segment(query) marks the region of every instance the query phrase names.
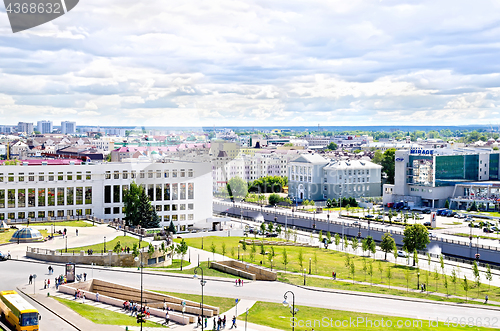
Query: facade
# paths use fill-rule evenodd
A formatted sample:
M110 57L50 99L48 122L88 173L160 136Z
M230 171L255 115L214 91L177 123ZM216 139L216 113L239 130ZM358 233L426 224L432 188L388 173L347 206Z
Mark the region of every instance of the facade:
M75 134L76 132L76 122L64 121L62 121L61 124L61 133L64 134Z
M474 192L463 189L472 186L483 186L488 182L498 182L500 171L499 163L500 157L499 153L488 148L438 149L416 149L398 150L395 156L395 185L384 185L384 203L397 202L403 201L413 205L435 208L444 207L445 201L452 197L468 195Z
M2 166L0 171L0 219L21 219L32 218L92 216L105 219L123 219L123 197L130 184L134 181L145 188L148 195L161 220L161 226L169 226L171 219L181 231L212 216L212 200L210 164L178 161L161 163L115 163L89 164L66 160L30 160L16 166Z
M23 132L29 135L30 135L33 133L34 129L33 127L33 123L21 122L19 122L17 128L18 132Z
M37 131L38 131L42 134L48 134L52 133L53 129L53 123L52 121L48 121L42 120L44 121L38 121L37 124Z
M375 197L381 195L381 166L373 163L367 160L330 160L316 154L303 154L289 163L288 170L289 196L295 200L324 200L343 197Z

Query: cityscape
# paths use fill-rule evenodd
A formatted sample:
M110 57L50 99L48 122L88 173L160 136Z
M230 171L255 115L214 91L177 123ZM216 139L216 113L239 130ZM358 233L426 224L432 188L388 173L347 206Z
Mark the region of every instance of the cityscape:
M214 330L274 331L371 330L484 330L500 328L500 162L499 71L496 57L499 7L496 3L385 1L329 2L225 1L215 3L150 1L146 4L123 1L33 0L25 4L6 0L1 18L0 116L0 330Z

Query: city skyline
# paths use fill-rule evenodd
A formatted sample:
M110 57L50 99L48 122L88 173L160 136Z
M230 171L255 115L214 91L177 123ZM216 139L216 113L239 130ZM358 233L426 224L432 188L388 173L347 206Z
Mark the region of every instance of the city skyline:
M194 2L168 3L153 1L146 4L127 1L110 1L104 7L98 1L88 0L67 14L47 24L16 34L11 33L6 14L0 24L3 34L0 110L5 123L31 122L34 117L57 122L61 119L89 125L142 126L242 126L261 125L265 120L271 126L364 125L457 125L478 124L498 126L499 76L496 58L499 6L495 3L386 1L375 3L360 1L347 3L318 1L313 4L251 1L221 2L201 5Z

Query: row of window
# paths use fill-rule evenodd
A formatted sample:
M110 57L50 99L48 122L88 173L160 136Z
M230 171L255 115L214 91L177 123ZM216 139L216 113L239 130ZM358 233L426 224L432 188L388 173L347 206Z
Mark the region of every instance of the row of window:
M12 208L35 207L54 206L75 205L92 204L92 187L67 187L65 188L44 188L12 189L0 189L0 208Z
M140 185L145 189L150 201L177 200L194 199L194 183L168 183L164 184L143 184ZM128 185L106 185L104 188L104 203L118 203L122 202L129 187Z
M54 217L75 216L92 215L92 209L78 209L74 210L61 210L53 211L55 210L45 211L38 211L20 212L0 213L0 220L11 219L25 219L29 218L33 219L37 218Z
M177 221L194 220L194 214L182 214L178 215L169 215L159 216L160 220L167 221ZM112 207L108 207L104 209L104 214L109 215L113 214L117 215L120 214L120 207L116 207L110 208Z
M35 174L34 172L22 173L15 174L11 173L3 174L5 173L0 173L0 182L4 182L5 179L8 182L26 182L24 181L32 182L37 181L41 182L46 181L53 181L76 180L92 180L92 175L90 171L82 172L78 171L76 172L39 172Z
M194 177L193 169L182 169L178 170L155 170L157 171L150 170L146 171L141 169L139 172L139 178L143 179L146 178L168 178L170 177L175 178L182 177L180 178L189 177ZM129 178L133 179L137 178L137 171L129 171L131 172L125 171L122 172L118 171L105 171L105 179L127 179Z

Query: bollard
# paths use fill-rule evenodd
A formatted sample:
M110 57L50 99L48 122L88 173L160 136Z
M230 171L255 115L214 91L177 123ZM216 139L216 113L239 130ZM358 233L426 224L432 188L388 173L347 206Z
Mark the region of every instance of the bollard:
M47 293L47 297L50 297L50 293Z

